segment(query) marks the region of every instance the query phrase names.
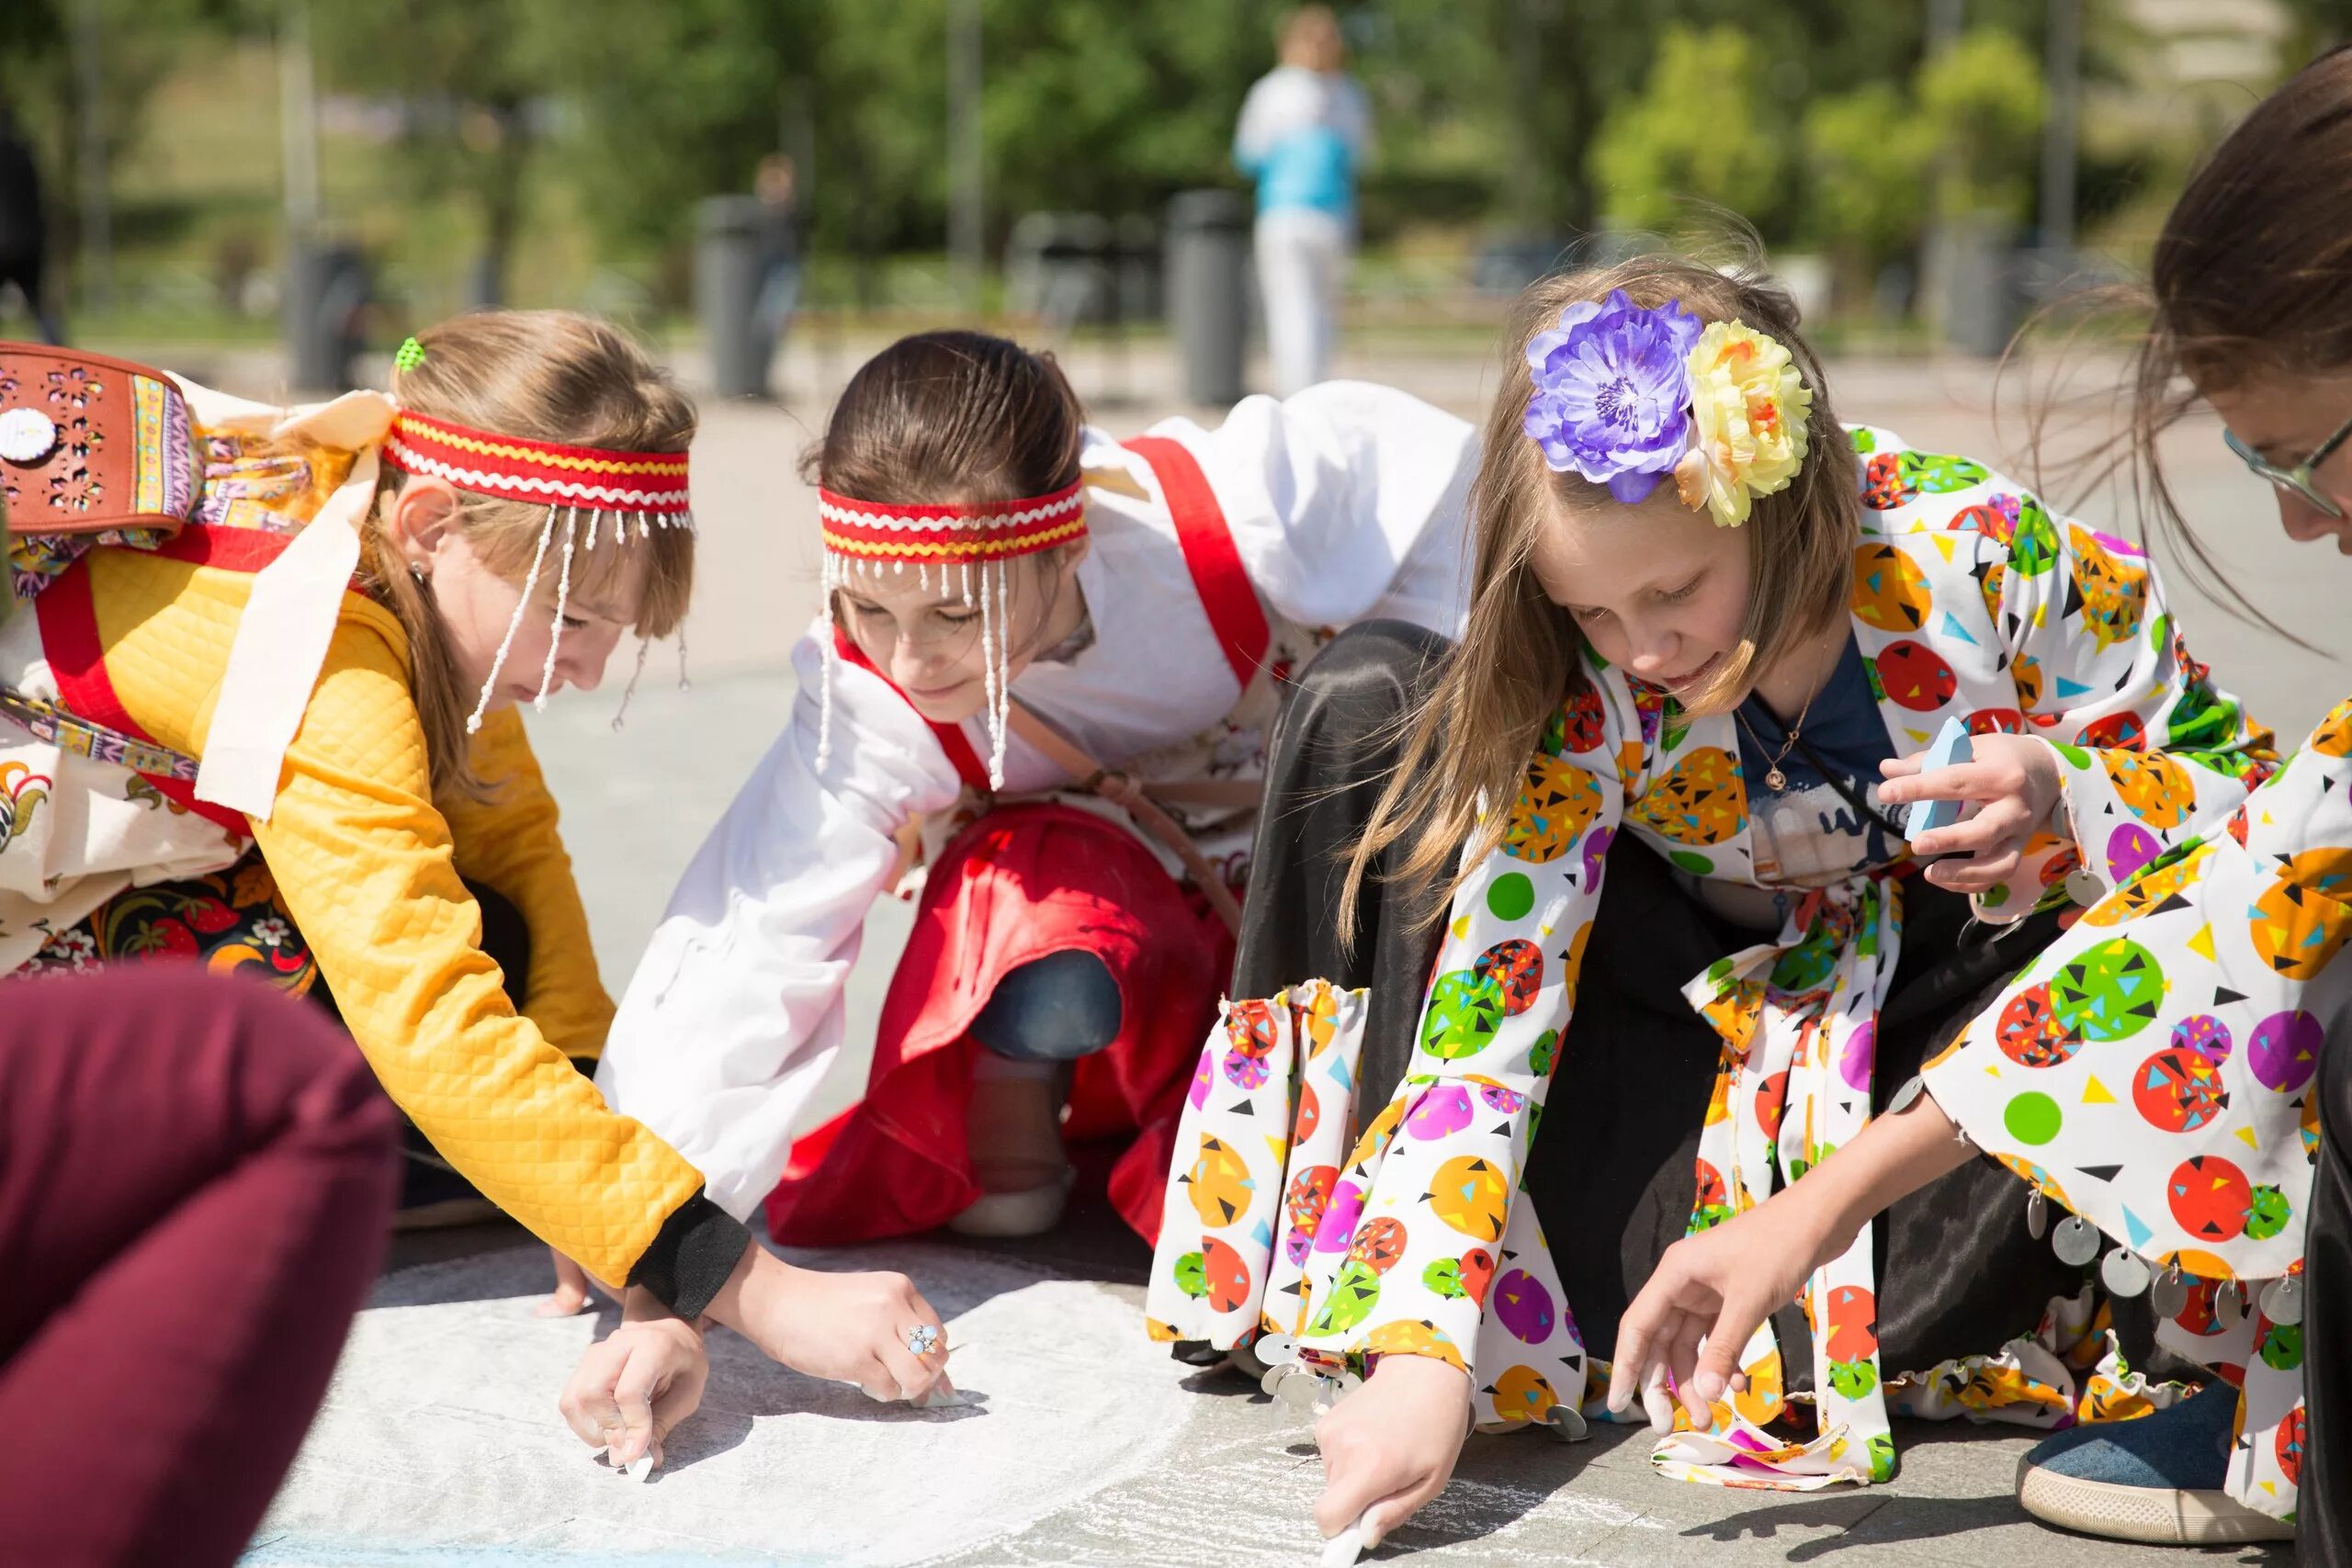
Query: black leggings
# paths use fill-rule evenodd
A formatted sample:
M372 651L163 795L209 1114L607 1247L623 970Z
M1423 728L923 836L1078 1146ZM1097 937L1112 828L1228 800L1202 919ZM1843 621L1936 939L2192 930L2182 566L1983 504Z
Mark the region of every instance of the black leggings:
M1760 940L1721 922L1677 886L1663 860L1628 833L1619 835L1610 863L1544 1133L1533 1145L1525 1179L1591 1354L1611 1357L1619 1317L1668 1245L1683 1235L1694 1195L1696 1146L1721 1053L1718 1036L1684 1001L1679 988L1716 958ZM1440 931L1430 890L1388 880L1378 864L1357 901L1358 941L1341 948L1335 931L1347 852L1359 839L1396 750L1399 720L1427 702L1448 644L1434 633L1396 623L1366 623L1341 634L1306 671L1275 729L1232 994L1258 998L1312 976L1370 989L1359 1104L1385 1105L1408 1062ZM2050 1297L2075 1293L2086 1278L2027 1233L2024 1189L1998 1165L1980 1159L1897 1204L1876 1224L1883 1364L1889 1374L1998 1348L2034 1328ZM1969 929L1966 900L1914 879L1905 888L1904 953L1880 1027L1874 1095L1880 1105L2056 931L2053 919ZM1811 1357L1802 1316L1792 1309L1778 1321L1792 1389L1810 1387ZM2117 1304L2127 1353L2144 1365L2151 1325L2143 1299Z

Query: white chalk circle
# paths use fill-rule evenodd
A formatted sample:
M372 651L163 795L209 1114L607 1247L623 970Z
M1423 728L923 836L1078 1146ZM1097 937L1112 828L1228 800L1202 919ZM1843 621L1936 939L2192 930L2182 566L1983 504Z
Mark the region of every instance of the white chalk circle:
M559 1416L555 1402L598 1331L597 1318L533 1319L529 1308L548 1289L547 1249L538 1247L404 1270L383 1280L350 1335L331 1393L268 1517L275 1551L289 1562L404 1549L420 1562L509 1545L609 1562L643 1543L866 1568L977 1552L1164 1464L1206 1402L1182 1385L1190 1371L1146 1337L1137 1305L1091 1280L1044 1277L1025 1260L933 1243L910 1242L788 1258L822 1269L889 1269L912 1277L950 1329L953 1375L969 1407L930 1410L873 1403L852 1387L785 1370L732 1332L710 1334L711 1376L699 1411L665 1437L658 1485L622 1485Z

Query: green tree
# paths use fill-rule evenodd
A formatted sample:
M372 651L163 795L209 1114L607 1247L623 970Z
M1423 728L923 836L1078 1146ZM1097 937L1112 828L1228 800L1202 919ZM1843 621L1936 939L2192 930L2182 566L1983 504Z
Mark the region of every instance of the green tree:
M149 107L155 92L207 31L228 28L241 13L236 0L6 0L0 4L0 96L34 149L46 182L45 201L69 252L81 242L78 194L83 173L84 91L87 81L74 50L74 30L86 6L96 47L91 60L98 98L98 150L107 171L118 169L146 131Z
M649 10L631 0L524 0L540 19L549 85L577 110L578 167L593 209L641 243L680 240L694 197L744 187L759 154L779 145L809 160L802 174L807 215L821 245L862 251L938 246L947 198L946 42L949 0L895 0L886 6L837 0L677 0ZM1196 0L1186 7L1130 6L1113 0L984 0L982 130L988 214L997 238L1020 212L1040 209L1156 213L1176 189L1238 182L1229 145L1243 95L1274 60L1274 29L1289 0ZM1416 191L1442 182L1484 193L1499 178L1479 139L1489 121L1484 48L1431 0L1395 0L1385 7L1343 9L1359 74L1374 96L1378 139L1369 177Z
M1701 30L1679 24L1668 28L1642 91L1612 107L1591 150L1591 165L1608 220L1619 227L1668 228L1687 214L1686 199L1713 204L1756 220L1772 213L1781 199L1789 139L1788 119L1765 85L1762 55L1749 36L1726 25Z
M484 304L503 299L511 255L525 217L525 176L539 130L537 118L546 85L532 29L515 6L476 0L379 0L364 6L288 0L288 5L308 4L322 89L391 98L402 107L399 177L413 199L455 192L471 208L480 225L480 247L471 293Z
M1801 136L1809 195L1805 207L1807 237L1827 247L1837 266L1838 288L1851 298L1864 294L1880 267L1914 244L1928 216L1936 134L1906 95L1886 83L1870 83L1847 94L1815 99L1804 113Z
M2030 213L2047 99L2039 61L2011 34L1996 28L1978 28L1928 62L1919 73L1917 97L1937 145L1936 209L1943 218L1992 217L2022 221Z

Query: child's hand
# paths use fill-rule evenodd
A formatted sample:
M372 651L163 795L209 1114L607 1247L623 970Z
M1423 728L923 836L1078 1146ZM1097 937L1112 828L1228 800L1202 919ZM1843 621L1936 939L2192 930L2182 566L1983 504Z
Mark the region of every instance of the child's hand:
M1950 890L1974 894L1995 887L2015 874L2030 840L2044 829L2062 792L2056 764L2049 746L2032 738L1996 733L1973 738L1973 760L1921 776L1923 752L1883 762L1879 798L1890 807L1933 799L1970 802L1977 808L1959 822L1924 833L1909 841L1918 857L1971 855L1971 860L1939 860L1925 867L1927 880Z
M1694 1420L1707 1424L1709 1404L1742 1384L1738 1359L1757 1328L1780 1306L1792 1300L1814 1270L1844 1252L1864 1224L1890 1204L1969 1161L1975 1150L1929 1094L1920 1094L1904 1109L1880 1114L1799 1180L1756 1208L1670 1247L1620 1323L1609 1403L1621 1415L1640 1396L1657 1432L1671 1428L1673 1403L1663 1383L1669 1374Z
M1328 1539L1365 1518L1363 1547L1367 1551L1442 1490L1453 1469L1470 1422L1470 1382L1464 1374L1437 1358L1401 1354L1382 1357L1370 1378L1318 1420L1315 1434L1326 1468L1327 1484L1315 1510L1317 1526Z
M1708 1404L1744 1384L1739 1359L1756 1329L1778 1308L1793 1300L1824 1255L1824 1235L1833 1227L1805 1182L1800 1182L1758 1207L1672 1245L1620 1322L1609 1397L1610 1409L1623 1415L1640 1397L1657 1432L1672 1428L1672 1397L1663 1385L1668 1375L1695 1422L1703 1429L1711 1420Z
M593 1300L591 1280L584 1268L551 1247L550 1251L556 1280L554 1290L534 1308L534 1315L542 1318L571 1317L585 1309Z
M955 1391L946 1375L948 1340L939 1316L904 1275L881 1272L835 1273L796 1268L753 1243L709 1309L711 1316L743 1334L773 1359L808 1375L855 1383L876 1400L923 1404L936 1396L953 1397ZM928 1328L932 1348L918 1353L908 1341L917 1327Z
M589 1348L560 1399L558 1407L573 1432L591 1446L606 1450L615 1467L623 1467L650 1451L657 1469L662 1461L663 1438L698 1406L707 1377L707 1359L700 1330L695 1325L666 1314L646 1292L632 1288L625 1304L625 1320L612 1335Z

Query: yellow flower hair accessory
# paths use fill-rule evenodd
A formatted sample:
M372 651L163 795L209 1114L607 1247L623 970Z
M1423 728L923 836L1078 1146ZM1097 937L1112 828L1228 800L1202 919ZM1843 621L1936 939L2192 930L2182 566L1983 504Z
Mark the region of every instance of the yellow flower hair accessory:
M1687 359L1691 387L1692 447L1673 468L1678 493L1687 507L1707 506L1720 526L1737 526L1748 518L1753 500L1785 489L1798 475L1808 448L1808 423L1812 397L1785 346L1737 321L1715 321L1707 326Z

